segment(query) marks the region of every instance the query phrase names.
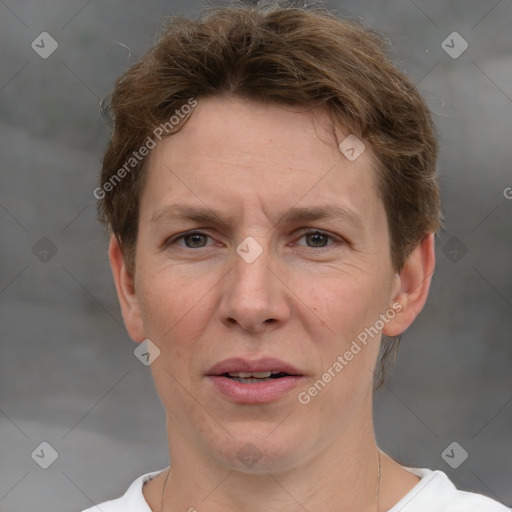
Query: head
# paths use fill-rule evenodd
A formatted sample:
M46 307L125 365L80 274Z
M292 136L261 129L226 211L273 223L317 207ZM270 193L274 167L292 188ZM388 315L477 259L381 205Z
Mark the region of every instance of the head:
M385 56L382 39L372 31L318 9L307 10L276 5L267 9L241 7L216 9L197 20L171 19L158 43L117 81L110 104L115 126L104 157L98 197L100 217L111 230L110 255L126 328L135 342L150 339L162 352L152 365L154 380L169 417L195 444L227 461L234 447L258 439L270 459L292 465L298 443L309 457L339 430L383 382L385 364L395 353L400 334L408 328L425 303L434 263L433 234L440 228L441 216L435 170L438 147L430 114L415 86ZM236 404L217 393L212 385L212 366L232 357L274 357L286 361L301 374L293 391L263 405ZM290 408L297 408L294 421L304 428L283 427L269 439L270 424L276 424ZM209 404L225 422L222 427L200 404Z

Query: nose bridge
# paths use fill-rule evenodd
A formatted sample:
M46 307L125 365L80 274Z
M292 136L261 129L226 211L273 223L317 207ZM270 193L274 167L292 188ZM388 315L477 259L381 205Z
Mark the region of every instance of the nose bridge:
M271 320L283 319L286 315L286 309L283 299L279 297L279 283L271 270L273 258L269 236L259 236L256 241L256 237L247 237L236 248L236 252L233 256L232 269L225 282L220 309L221 320L230 324L234 322L246 330L256 332Z
M269 268L271 260L271 253L269 240L269 236L259 236L257 240L254 236L248 236L237 246L233 266L233 279L235 287L243 289L252 293L263 294L268 293L268 287L270 284L269 276L270 272Z

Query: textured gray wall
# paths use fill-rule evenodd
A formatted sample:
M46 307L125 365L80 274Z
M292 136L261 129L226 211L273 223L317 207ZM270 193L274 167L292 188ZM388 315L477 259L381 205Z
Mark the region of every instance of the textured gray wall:
M0 222L0 324L1 328L0 385L0 510L6 512L76 511L122 493L136 476L168 466L164 411L155 392L149 370L132 355L135 347L123 327L108 264L106 236L95 219L94 189L101 156L109 132L98 112L99 99L110 91L113 80L152 44L164 16L196 13L200 2L77 0L29 1L0 0L0 135L1 151ZM340 14L361 18L390 37L395 61L416 82L434 112L442 143L440 160L446 228L437 241L437 268L428 302L421 316L403 338L398 367L375 401L375 420L379 446L405 465L443 470L462 488L483 492L512 506L512 272L512 143L512 4L510 0L353 1L325 3ZM468 460L453 470L440 454L455 440L469 453ZM43 446L44 457L30 456L43 441L49 443L59 456L47 470L37 465L52 452ZM58 42L58 49L48 57L52 42L40 33L47 32ZM464 42L456 36L446 37L455 31L469 44L467 50L455 59Z

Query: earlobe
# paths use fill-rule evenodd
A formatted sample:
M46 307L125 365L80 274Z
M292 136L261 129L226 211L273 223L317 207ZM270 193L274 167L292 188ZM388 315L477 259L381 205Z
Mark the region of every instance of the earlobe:
M382 332L388 336L396 336L402 333L410 326L425 304L435 266L434 233L429 233L422 240L415 249L411 252L399 274L399 289L391 303L400 303L401 309L391 321L387 323Z
M128 270L125 263L121 248L117 239L114 235L111 235L109 247L109 257L112 271L123 318L126 328L130 336L134 341L139 342L145 340L141 311L139 302L134 284L134 277Z

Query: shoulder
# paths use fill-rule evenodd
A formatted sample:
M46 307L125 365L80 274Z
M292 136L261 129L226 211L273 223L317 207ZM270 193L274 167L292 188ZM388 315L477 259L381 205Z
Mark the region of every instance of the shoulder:
M419 483L397 503L389 512L480 512L511 512L508 508L493 499L476 493L464 491L457 489L444 472L425 468L406 468L407 470L420 477Z
M145 474L139 477L134 481L132 483L124 494L120 497L103 502L81 511L82 512L152 512L143 495L142 488L144 484L155 477L166 469Z

